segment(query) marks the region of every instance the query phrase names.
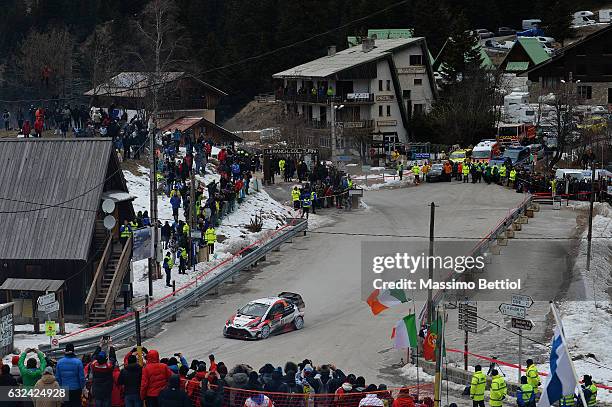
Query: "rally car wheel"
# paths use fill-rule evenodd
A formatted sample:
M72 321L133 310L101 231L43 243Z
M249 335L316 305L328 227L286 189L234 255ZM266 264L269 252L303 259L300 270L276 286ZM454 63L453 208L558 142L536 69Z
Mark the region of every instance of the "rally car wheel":
M303 317L299 316L298 316L294 319L293 323L296 330L299 330L303 328L304 324Z
M261 330L260 334L262 339L265 339L269 337L270 335L270 326L268 325L264 325Z

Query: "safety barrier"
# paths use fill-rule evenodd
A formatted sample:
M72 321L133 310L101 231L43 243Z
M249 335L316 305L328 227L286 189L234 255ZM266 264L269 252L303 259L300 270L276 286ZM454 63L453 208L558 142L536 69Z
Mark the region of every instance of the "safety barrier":
M358 407L361 400L368 394L373 394L380 399L389 402L385 405L392 406L393 400L401 396L421 400L427 397L433 399L433 383L422 383L422 384L369 392L352 392L344 394L320 394L297 392L276 392L247 390L238 388L226 387L216 393L216 397L221 398L218 403L223 407L243 407L247 399L254 396L264 395L270 399L275 407ZM186 390L193 404L199 405L201 390L198 382L186 382ZM214 385L209 390L217 390Z
M239 251L230 258L223 261L175 291L151 303L140 310L140 324L143 331L157 326L174 316L187 307L194 304L203 296L216 288L226 280L262 260L270 252L307 229L307 221L303 219L289 219L287 224ZM96 348L102 335L110 336L115 344L132 341L135 335L135 325L131 319L135 312L131 312L92 327L81 330L62 337L60 341L70 340L80 354L91 352ZM64 351L59 349L51 349L49 344L39 345L39 349L49 355L60 355ZM81 338L76 336L95 329L104 327L113 323L117 324L98 331L93 335ZM219 271L216 275L209 276L215 271Z

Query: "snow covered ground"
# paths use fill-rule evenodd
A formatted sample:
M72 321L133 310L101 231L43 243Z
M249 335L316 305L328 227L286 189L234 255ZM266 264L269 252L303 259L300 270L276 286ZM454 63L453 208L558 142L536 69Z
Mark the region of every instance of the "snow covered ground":
M612 238L612 210L609 205L596 203L594 210L591 267L591 271L588 276L586 270L587 230L583 233L578 255L574 267L574 274L581 277L576 283L582 285L585 294L582 301L563 302L560 306L566 337L570 346L570 350L578 375L588 374L592 375L595 382L603 385L612 386L612 355L610 351L610 330L612 326L612 308L607 290L612 284ZM600 389L597 399L612 402L612 392ZM579 209L588 210L588 203L576 203L572 205ZM548 366L541 367L548 370Z
M173 269L172 278L176 283L176 289L190 282L197 276L208 272L210 268L229 257L234 253L256 241L285 223L285 219L294 216L293 211L272 199L261 187L259 192L254 191L254 184L252 183L250 193L242 204L236 207L234 212L222 220L221 226L216 229L219 242L215 246L215 254L210 261L197 264L195 270L189 269L186 275L178 275L178 266ZM130 193L138 197L134 201L134 211L143 211L149 209L149 169L139 165L137 175L129 171L123 171ZM134 297L143 297L148 293L147 260L132 263ZM163 221L172 219L172 210L168 196L160 195L158 201L158 217ZM153 282L154 298L160 298L172 292L172 288L165 286L165 277ZM197 176L198 180L205 185L213 181L219 181L219 175L215 172L214 165L208 164L206 176ZM263 228L261 232L255 233L248 231L246 227L256 215L261 216L263 221ZM182 209L179 213L179 218L184 220Z

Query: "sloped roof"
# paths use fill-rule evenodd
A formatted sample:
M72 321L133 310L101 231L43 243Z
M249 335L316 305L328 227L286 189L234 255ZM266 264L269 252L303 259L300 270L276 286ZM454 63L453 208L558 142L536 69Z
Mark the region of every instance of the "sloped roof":
M40 259L45 260L58 259L87 260L93 232L96 213L99 207L112 149L112 141L108 139L1 139L0 144L0 161L2 165L2 175L0 179L0 259Z
M339 52L332 56L325 56L314 60L277 73L272 76L276 78L306 77L325 78L347 69L360 65L381 59L389 55L398 48L422 41L424 37L417 37L413 38L403 38L376 40L373 49L367 52L363 52L362 47L352 47Z
M151 79L153 72L122 72L116 75L104 83L99 85L96 89L91 89L83 94L86 96L104 96L127 97L132 97L136 98L145 96L148 89L154 86L162 86L183 78L192 78L203 85L210 90L222 96L228 95L219 89L199 79L184 72L176 71L169 72L162 72L159 79L158 77L153 83Z
M554 56L550 57L533 67L523 74L527 73L528 74L539 69L544 66L557 61L564 58L567 51L571 50L574 48L579 47L590 41L603 35L608 35L612 36L612 24L608 24L603 28L596 31L573 43L567 46L555 51Z
M189 129L197 125L202 124L206 127L213 128L220 132L224 137L231 141L238 142L244 141L243 139L221 126L210 121L203 117L181 117L167 124L159 130L162 132L171 131L178 128L181 132Z
M64 283L64 280L40 279L7 278L0 287L0 290L15 290L26 291L47 292L45 291L55 292L59 290Z
M552 57L544 50L544 48L542 45L536 38L530 37L518 37L517 41L513 47L519 45L523 47L526 52L533 63L536 64L546 61Z
M529 62L517 62L511 61L507 63L506 67L506 71L511 72L520 72L525 71L527 68L528 70Z

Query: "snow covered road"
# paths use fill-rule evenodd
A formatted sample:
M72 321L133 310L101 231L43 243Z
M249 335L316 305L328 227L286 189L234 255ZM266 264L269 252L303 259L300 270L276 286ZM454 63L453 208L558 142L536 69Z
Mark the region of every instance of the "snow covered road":
M176 322L165 326L166 330L145 344L166 354L182 351L189 358L204 358L212 352L229 366L243 362L259 367L267 361L280 366L287 360L301 360L306 357L311 358L317 363L332 362L348 371L358 372L372 381L383 381L389 384L400 384L403 380L387 369L389 365L399 362L401 354L391 348L390 336L391 328L407 311L406 307L396 307L374 318L361 297L361 241L386 240L370 237L317 233L310 233L305 237L296 239L275 253L236 283L224 285L218 297L210 297L198 307L183 313ZM453 235L482 236L523 199L523 195L495 186L453 183L449 184L427 184L414 188L373 191L367 193L365 199L368 209L350 212L335 213L333 209L327 212L335 221L334 225L318 228L317 232L336 232L384 234L427 234L429 229L429 204L432 200L438 205L436 216L436 235ZM225 321L240 306L252 299L276 294L284 290L302 293L307 306L304 330L272 337L265 341L249 342L227 339L222 336L222 328Z

